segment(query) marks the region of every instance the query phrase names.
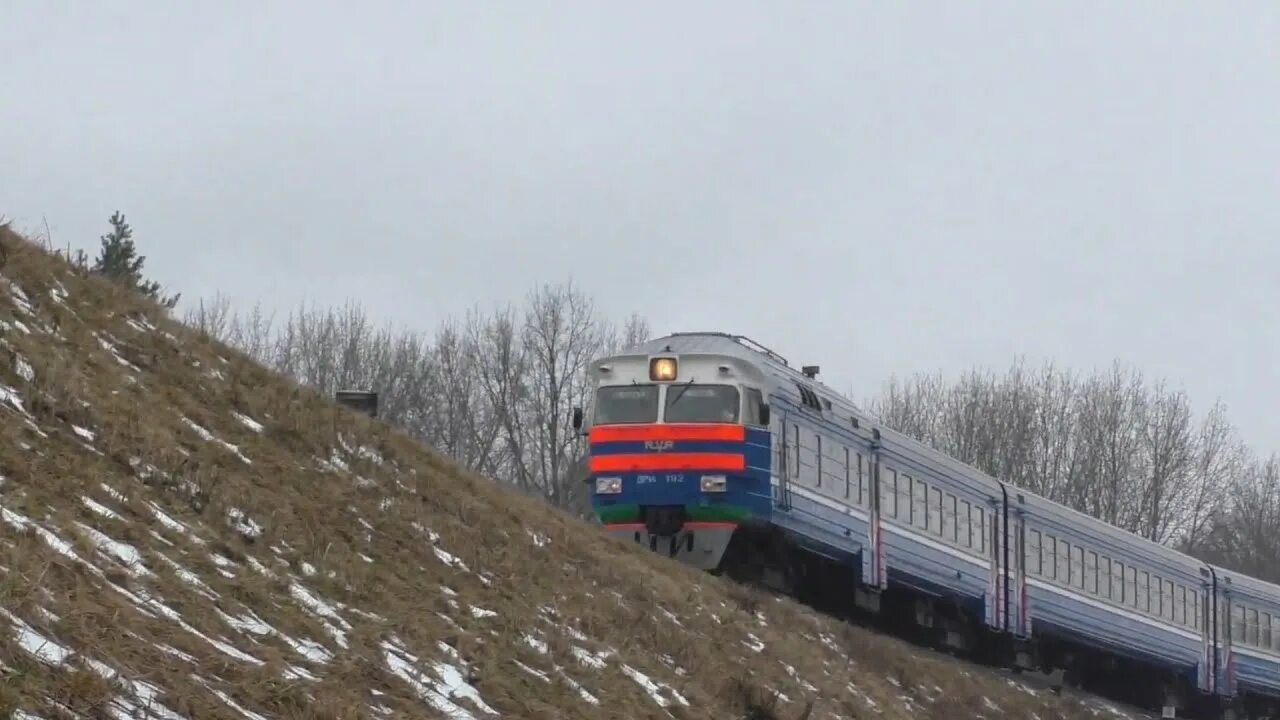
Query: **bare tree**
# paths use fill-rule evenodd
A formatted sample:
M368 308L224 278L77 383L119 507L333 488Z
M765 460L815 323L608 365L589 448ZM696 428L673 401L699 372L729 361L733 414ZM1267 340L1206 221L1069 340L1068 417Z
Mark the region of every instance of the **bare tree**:
M1273 454L1266 462L1252 462L1246 472L1233 483L1229 495L1232 500L1214 512L1207 531L1196 554L1206 560L1273 582L1280 582L1280 535L1275 531L1280 525L1280 455Z
M230 331L234 323L230 298L219 292L207 303L202 297L195 306L188 308L183 317L183 322L207 336L220 341L228 341L231 335Z
M544 285L530 295L523 331L523 341L528 370L523 417L529 431L525 456L525 476L556 505L567 508L583 502L584 491L579 481L568 472L580 455L576 436L569 424L572 407L584 404L588 389L587 366L590 361L602 353L608 340L607 327L597 315L590 300L569 282L559 286Z

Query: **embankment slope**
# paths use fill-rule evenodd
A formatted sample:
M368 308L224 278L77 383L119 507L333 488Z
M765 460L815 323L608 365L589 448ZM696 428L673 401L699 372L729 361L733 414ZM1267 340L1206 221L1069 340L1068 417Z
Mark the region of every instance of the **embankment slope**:
M169 319L156 304L75 270L60 257L0 228L7 253L0 280L0 713L12 717L303 718L802 718L811 700L810 718L1087 718L1102 707L1023 687L1006 679L813 614L796 604L764 597L602 537L597 531L486 479L469 475L430 449L261 368Z

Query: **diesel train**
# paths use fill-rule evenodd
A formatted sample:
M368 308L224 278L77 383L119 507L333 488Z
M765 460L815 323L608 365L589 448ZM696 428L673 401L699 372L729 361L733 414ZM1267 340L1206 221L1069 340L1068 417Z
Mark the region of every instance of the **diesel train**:
M1067 682L1118 683L1167 717L1280 718L1280 587L1188 556L981 472L882 424L816 379L818 367L794 368L778 354L746 337L719 332L672 333L590 363L591 402L574 411L573 425L588 443L588 466L594 511L605 532L708 571L774 588L821 606L896 618L940 645L997 658L1015 670L1039 670Z

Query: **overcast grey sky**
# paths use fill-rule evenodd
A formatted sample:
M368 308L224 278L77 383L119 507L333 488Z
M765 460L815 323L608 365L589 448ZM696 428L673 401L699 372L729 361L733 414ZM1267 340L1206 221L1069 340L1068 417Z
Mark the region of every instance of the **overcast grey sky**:
M260 300L283 314L304 300L333 305L355 297L380 319L424 329L475 304L520 299L535 283L573 278L612 316L640 309L658 331L720 328L753 336L798 363L821 363L825 379L862 401L892 374L1049 359L1085 371L1118 358L1188 389L1199 413L1221 396L1244 437L1260 451L1280 450L1280 8L1275 2L699 3L247 2L105 3L2 0L4 59L0 64L0 212L33 229L46 217L57 242L93 250L112 210L125 211L154 278L191 299L226 291L242 308Z

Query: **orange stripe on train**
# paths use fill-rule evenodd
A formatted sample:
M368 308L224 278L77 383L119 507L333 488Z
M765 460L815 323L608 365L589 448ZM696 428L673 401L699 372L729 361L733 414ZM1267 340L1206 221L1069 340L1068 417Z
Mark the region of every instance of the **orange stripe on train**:
M650 471L691 469L708 470L745 470L745 458L742 454L724 453L694 453L657 453L598 455L590 457L590 471L597 472Z
M745 429L744 425L692 423L686 424L607 425L595 426L590 429L590 442L601 442L661 440L702 440L725 441L745 441Z

